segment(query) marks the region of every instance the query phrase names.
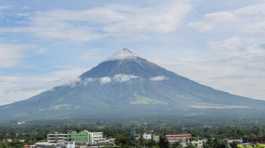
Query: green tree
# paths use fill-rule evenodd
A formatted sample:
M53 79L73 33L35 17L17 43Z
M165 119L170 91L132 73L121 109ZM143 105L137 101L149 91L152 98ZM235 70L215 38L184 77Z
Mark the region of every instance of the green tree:
M160 138L159 147L162 148L169 148L169 144L167 140L164 136L161 136Z
M176 143L175 143L170 147L173 148L183 148L183 146L178 142Z
M186 148L196 148L194 145L190 144L188 144Z

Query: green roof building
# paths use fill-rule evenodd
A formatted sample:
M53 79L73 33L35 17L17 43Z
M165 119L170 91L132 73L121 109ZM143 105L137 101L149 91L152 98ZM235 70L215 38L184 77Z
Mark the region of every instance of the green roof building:
M71 141L74 141L79 144L90 144L91 142L91 136L90 132L89 132L85 130L84 131L78 132L74 131L70 133L70 137Z
M103 133L101 132L90 132L86 130L79 132L74 131L70 133L69 133L71 141L75 141L78 144L86 144L93 145L104 142L105 139L103 137Z

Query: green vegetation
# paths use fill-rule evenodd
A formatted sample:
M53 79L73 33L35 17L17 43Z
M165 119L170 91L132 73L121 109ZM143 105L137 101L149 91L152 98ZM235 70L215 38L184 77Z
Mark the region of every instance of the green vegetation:
M265 148L265 144L255 144L257 145L248 144L244 145L240 144L236 147L239 148Z
M153 99L143 96L137 96L139 95L135 96L135 100L130 102L132 104L140 104L144 105L153 104L166 104L168 103L159 100Z
M22 148L24 144L23 143L15 142L10 143L2 142L0 144L0 148Z

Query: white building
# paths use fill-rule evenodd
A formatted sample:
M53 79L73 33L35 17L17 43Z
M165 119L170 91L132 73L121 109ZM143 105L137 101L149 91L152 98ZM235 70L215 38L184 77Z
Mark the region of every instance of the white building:
M152 140L157 143L161 142L160 141L160 136L158 135L153 134Z
M105 141L105 138L103 138L103 132L89 132L91 138L90 139L89 143L93 144L97 144L102 142Z
M142 136L143 139L146 140L152 140L152 134L146 133L145 132Z
M243 143L243 139L225 139L225 140L228 144L237 143Z
M54 132L56 133L50 134L47 135L47 139L48 143L65 143L69 141L70 135L68 134L60 133Z
M68 144L67 142L66 148L75 148L75 142L69 142Z
M29 146L29 148L75 148L75 142L60 143L56 143L42 142L38 142L33 145Z
M197 148L203 148L204 143L208 142L207 141L206 139L201 139L203 140L193 140L192 139L191 144Z
M63 148L64 146L65 145L61 145L56 143L42 142L39 142L37 143L31 147L34 148Z

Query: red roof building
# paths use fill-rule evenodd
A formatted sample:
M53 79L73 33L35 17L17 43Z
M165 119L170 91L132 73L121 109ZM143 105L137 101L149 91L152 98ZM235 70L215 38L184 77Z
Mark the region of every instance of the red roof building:
M167 141L172 144L175 143L179 143L177 142L181 143L185 142L186 143L191 141L192 137L192 135L190 134L167 134L166 137Z

